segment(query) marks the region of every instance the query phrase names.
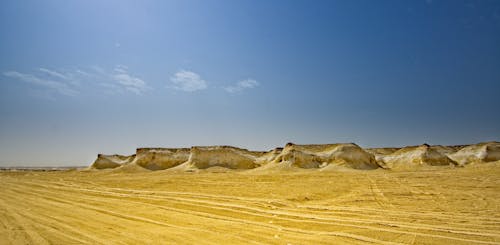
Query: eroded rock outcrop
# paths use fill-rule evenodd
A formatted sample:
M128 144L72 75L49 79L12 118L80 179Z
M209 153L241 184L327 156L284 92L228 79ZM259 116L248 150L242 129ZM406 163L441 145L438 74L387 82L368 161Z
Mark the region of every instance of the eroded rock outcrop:
M256 158L256 162L258 164L256 165L263 166L273 161L276 157L280 155L283 150L284 149L279 147L267 152Z
M213 167L222 167L232 169L250 169L258 167L263 163L256 160L267 152L257 152L230 146L196 146L191 148L191 153L188 160L185 165L189 168L202 169Z
M455 153L449 154L449 157L455 161L460 165L473 164L478 163L482 163L496 161L500 160L500 142L486 142L482 143L463 147Z
M292 143L288 143L280 154L275 158L274 163L284 164L302 168L322 168L328 165L340 166L357 169L375 169L379 167L373 155L365 151L357 145L352 143L340 144L328 144L306 145L297 145Z
M469 164L500 161L500 142L486 142L467 146L462 145L454 146L431 146L426 144L400 148L369 148L365 150L353 143L339 144L321 144L301 145L289 143L283 148L276 148L270 151L252 151L230 146L197 146L189 148L139 148L134 155L129 156L100 154L89 168L96 169L111 169L131 171L142 170L146 171L168 169L185 171L218 167L222 169L256 169L256 171L266 170L295 169L320 169L325 170L339 167L357 169L375 169L381 167L387 169L415 169L425 166L464 166Z
M131 163L135 157L135 155L128 156L120 155L110 155L98 154L98 157L90 167L90 168L97 169L108 169L120 167L120 166Z
M412 168L424 166L440 166L453 165L457 163L452 160L446 155L447 149L441 146L430 146L426 144L422 144L424 145L405 147L400 149L388 155L380 156L378 160L380 165L385 168L394 169L399 169Z
M171 168L181 164L185 162L189 159L191 150L190 148L138 148L133 163L141 167L151 170L161 170Z
M386 147L384 148L369 148L363 149L367 152L373 155L374 155L375 159L380 166L384 168L386 167L382 160L382 158L395 152L401 148L390 147Z

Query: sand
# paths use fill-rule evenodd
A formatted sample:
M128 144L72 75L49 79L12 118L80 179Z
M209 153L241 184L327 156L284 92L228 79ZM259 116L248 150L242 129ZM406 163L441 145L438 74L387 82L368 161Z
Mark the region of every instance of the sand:
M316 169L297 169L276 172L231 170L219 167L194 172L150 171L118 171L114 169L79 171L38 172L32 171L0 171L0 244L72 244L76 243L99 244L141 244L148 243L179 244L467 244L500 244L500 161L460 167L432 167L416 171L366 170L320 171Z

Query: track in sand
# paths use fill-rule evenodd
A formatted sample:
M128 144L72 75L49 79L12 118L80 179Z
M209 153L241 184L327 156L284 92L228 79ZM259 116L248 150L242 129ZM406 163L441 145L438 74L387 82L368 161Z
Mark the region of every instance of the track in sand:
M455 169L442 168L429 171L416 171L398 172L383 170L364 171L322 172L304 170L267 173L230 171L222 173L206 171L195 173L173 173L164 171L133 173L118 173L110 171L0 172L0 244L27 244L118 243L136 244L141 243L211 244L231 243L258 244L343 244L500 244L500 167L486 165Z

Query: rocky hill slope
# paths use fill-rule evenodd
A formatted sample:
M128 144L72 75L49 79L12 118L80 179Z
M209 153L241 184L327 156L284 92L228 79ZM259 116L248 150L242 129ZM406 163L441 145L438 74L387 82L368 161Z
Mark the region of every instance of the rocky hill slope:
M435 166L462 166L489 162L500 161L500 142L485 142L471 145L452 146L428 145L413 146L398 148L370 148L364 149L353 143L302 145L289 143L283 148L276 148L267 152L251 151L231 146L196 146L189 148L139 148L134 155L127 156L98 154L97 158L89 168L93 169L126 169L161 170L172 169L188 171L194 171L216 167L221 168L240 170L255 169L325 169L329 168L372 169L382 168L387 169L416 169Z

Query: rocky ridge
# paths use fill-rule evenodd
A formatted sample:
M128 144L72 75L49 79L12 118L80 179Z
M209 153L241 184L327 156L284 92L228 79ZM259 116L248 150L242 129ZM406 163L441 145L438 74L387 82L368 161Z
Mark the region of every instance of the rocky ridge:
M452 146L430 145L426 144L399 148L368 148L364 149L353 143L322 144L302 145L290 143L286 144L284 148L276 148L267 152L261 151L252 151L231 146L194 146L190 148L138 148L135 154L128 156L99 154L89 169L138 169L155 171L169 169L187 171L195 171L217 167L218 168L241 170L256 169L326 169L337 168L360 169L364 170L381 168L386 169L415 169L438 166L462 166L500 161L500 142L484 142L471 145Z

